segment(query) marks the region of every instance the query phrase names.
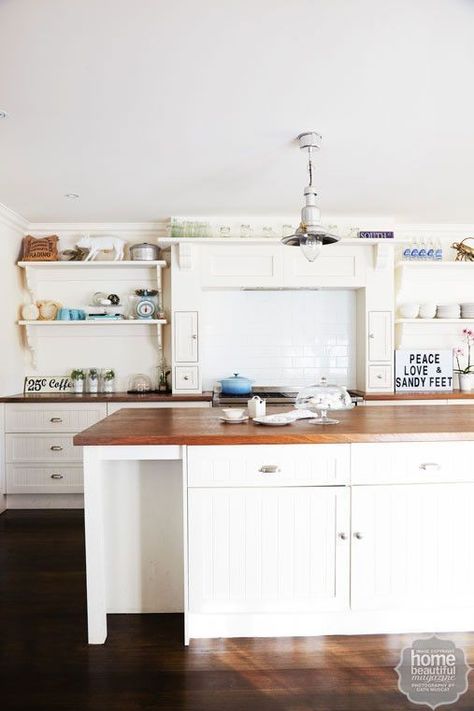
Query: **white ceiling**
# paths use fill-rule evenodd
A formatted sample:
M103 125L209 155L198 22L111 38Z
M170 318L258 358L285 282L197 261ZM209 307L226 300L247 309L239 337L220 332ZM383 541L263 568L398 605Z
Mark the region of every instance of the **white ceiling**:
M441 222L474 222L474 0L67 0L0 0L0 104L11 116L0 124L0 201L32 221L148 221L174 214L297 214L306 177L304 157L291 141L299 131L314 127L325 137L317 171L323 215L392 214L398 221ZM79 192L80 200L68 201L62 196L68 192Z

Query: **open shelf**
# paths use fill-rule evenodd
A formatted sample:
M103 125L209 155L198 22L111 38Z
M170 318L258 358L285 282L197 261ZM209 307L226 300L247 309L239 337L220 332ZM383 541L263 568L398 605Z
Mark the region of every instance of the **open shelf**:
M79 268L84 269L104 267L118 268L129 267L167 267L167 262L163 260L148 261L128 260L119 260L115 261L111 260L75 261L21 261L17 263L20 268L40 268L44 269L51 268Z
M157 239L157 244L163 247L169 246L174 244L185 243L204 244L208 243L215 244L228 244L232 243L245 244L281 244L281 237L276 236L272 237L257 236L249 237L184 237L161 237ZM369 246L375 244L390 244L394 246L406 244L407 243L396 239L384 239L342 238L337 242L330 246Z
M421 318L400 318L395 320L395 324L431 324L435 323L438 324L443 324L450 323L463 324L474 323L474 319L469 319L461 318L457 319L445 318L446 319L438 318L425 319Z
M417 260L410 261L409 259L405 261L398 261L395 266L397 269L406 268L414 268L418 269L427 268L439 269L446 268L466 269L470 268L474 270L474 262L465 261L445 260L438 261L424 260L417 261Z
M139 319L97 320L88 319L86 320L22 320L18 321L18 325L27 326L39 326L43 327L50 326L102 326L143 325L167 325L167 321L163 319Z

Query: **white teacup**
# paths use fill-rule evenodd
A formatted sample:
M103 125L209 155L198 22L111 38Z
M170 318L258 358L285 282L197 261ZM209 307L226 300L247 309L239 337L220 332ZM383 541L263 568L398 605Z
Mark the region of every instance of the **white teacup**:
M417 318L419 314L420 305L415 303L406 303L399 306L400 315L404 318Z
M420 305L419 310L419 317L425 319L430 319L435 318L437 309L437 305L433 303L425 303Z
M242 419L245 415L245 408L223 408L222 411L224 418L230 420L235 420Z

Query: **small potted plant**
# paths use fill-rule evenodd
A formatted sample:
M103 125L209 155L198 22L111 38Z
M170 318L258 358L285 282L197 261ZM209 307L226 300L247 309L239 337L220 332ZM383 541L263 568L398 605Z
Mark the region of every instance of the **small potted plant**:
M114 369L106 369L102 371L102 391L105 393L113 393L115 390L115 373Z
M463 333L464 346L455 348L454 351L454 356L457 366L453 371L458 374L459 380L459 386L461 391L471 391L473 388L473 366L471 363L471 350L474 343L474 331L467 329L463 329L462 335ZM461 367L461 358L465 358L464 367Z
M88 372L88 392L94 394L98 393L99 385L99 370L96 368L90 368Z
M73 386L75 394L80 394L84 392L85 373L83 369L74 369L71 373L71 379L73 382Z

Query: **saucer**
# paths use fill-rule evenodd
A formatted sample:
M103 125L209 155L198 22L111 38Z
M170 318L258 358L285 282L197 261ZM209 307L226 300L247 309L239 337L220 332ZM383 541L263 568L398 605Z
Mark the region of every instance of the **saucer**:
M232 419L221 416L219 418L221 422L226 422L224 423L232 424L243 423L249 420L249 417L247 416L237 419Z

